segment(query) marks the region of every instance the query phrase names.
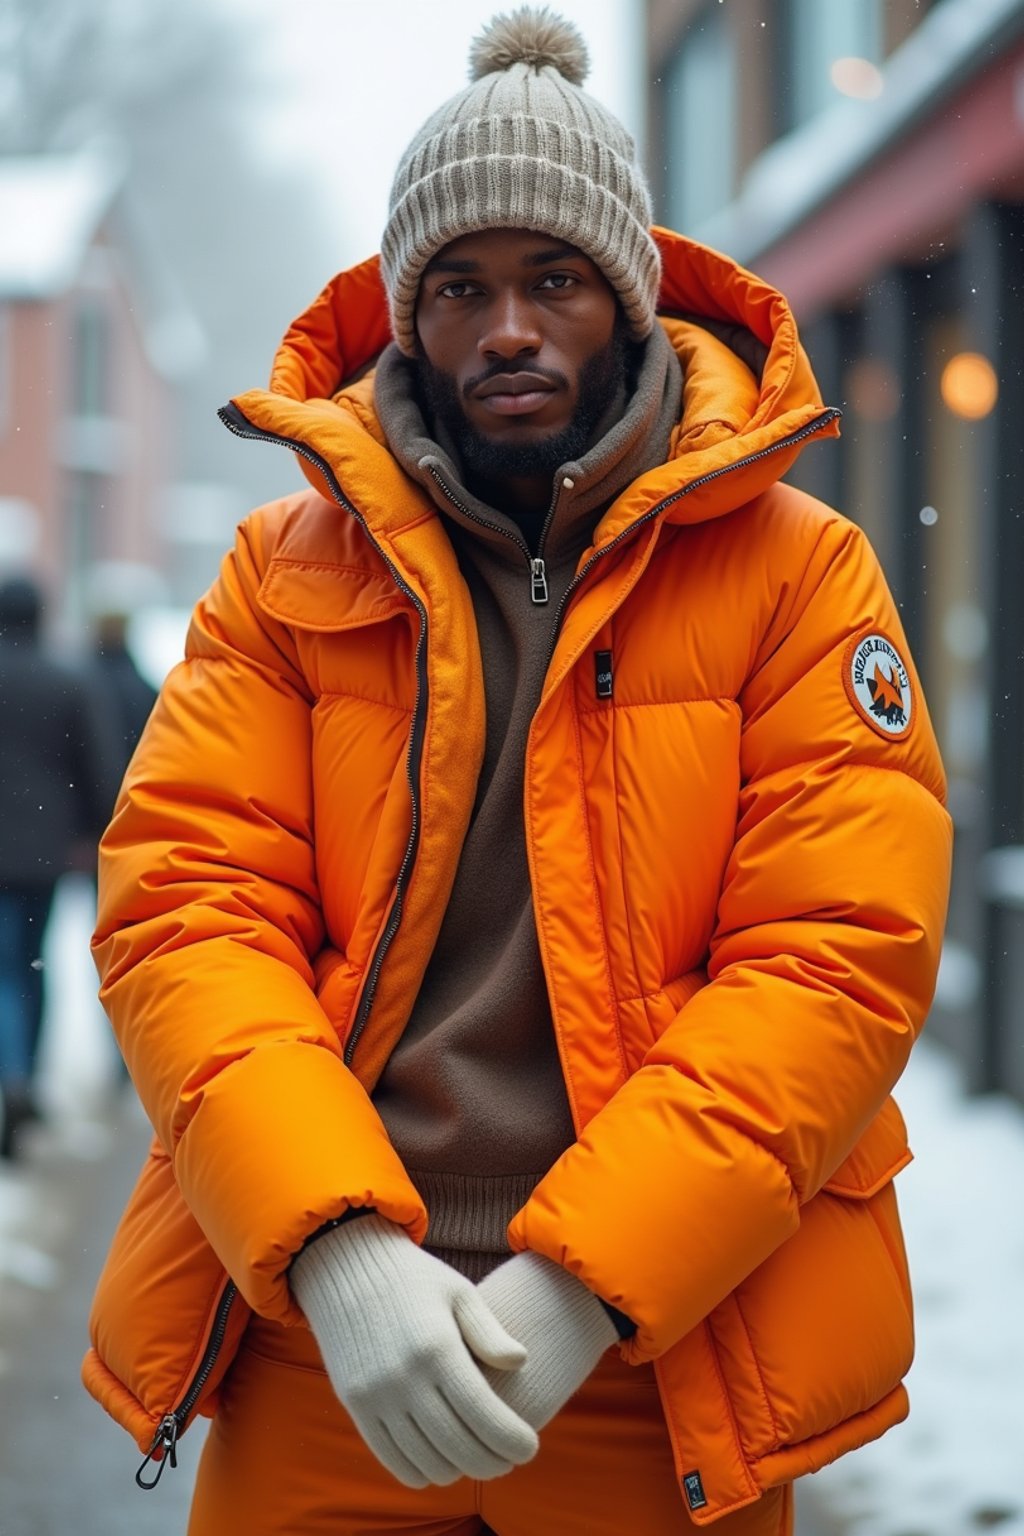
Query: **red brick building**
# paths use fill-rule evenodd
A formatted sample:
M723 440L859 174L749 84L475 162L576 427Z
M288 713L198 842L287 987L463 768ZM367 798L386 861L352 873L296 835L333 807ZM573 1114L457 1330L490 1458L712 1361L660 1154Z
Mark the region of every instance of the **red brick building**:
M171 317L151 300L151 282L132 247L117 163L103 155L0 159L0 570L29 569L43 580L60 633L72 638L82 623L85 573L96 560L131 560L159 571L165 567L165 543L161 529L173 418L170 382L183 358ZM177 336L190 342L187 316Z

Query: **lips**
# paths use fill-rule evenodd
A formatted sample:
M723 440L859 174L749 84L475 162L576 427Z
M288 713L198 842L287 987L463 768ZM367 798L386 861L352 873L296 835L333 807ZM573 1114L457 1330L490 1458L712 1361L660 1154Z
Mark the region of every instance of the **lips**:
M541 409L555 392L553 384L542 375L526 372L517 372L513 374L499 374L488 379L474 391L474 397L489 411L502 416L526 415Z

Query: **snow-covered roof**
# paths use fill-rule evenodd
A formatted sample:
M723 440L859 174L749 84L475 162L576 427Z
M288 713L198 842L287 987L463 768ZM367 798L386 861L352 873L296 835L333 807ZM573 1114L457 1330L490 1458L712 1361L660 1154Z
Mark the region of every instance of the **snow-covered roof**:
M882 152L938 107L958 87L1024 31L1024 6L1020 0L940 0L882 69L884 88L876 101L842 99L769 147L754 163L736 199L696 231L698 238L749 264L780 241L870 164Z
M61 293L75 280L90 243L114 196L122 175L116 156L96 152L73 155L46 155L0 158L0 298L41 300Z
M56 297L73 285L85 265L89 248L102 222L109 218L114 241L130 254L131 282L144 347L155 370L168 379L186 377L200 364L207 344L198 321L124 183L125 156L112 144L103 143L74 155L0 156L0 300L41 300Z

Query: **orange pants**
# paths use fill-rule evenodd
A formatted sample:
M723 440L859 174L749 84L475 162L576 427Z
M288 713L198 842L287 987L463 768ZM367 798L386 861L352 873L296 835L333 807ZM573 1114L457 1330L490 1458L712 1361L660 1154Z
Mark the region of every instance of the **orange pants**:
M201 1456L188 1536L454 1536L588 1536L696 1536L678 1485L652 1368L624 1366L614 1348L607 1353L588 1382L542 1432L539 1453L532 1462L496 1480L410 1490L393 1479L369 1452L331 1389L311 1335L304 1329L283 1329L255 1319L224 1385L222 1401ZM710 1529L714 1536L791 1536L793 1520L792 1486L771 1490L755 1504L721 1519Z

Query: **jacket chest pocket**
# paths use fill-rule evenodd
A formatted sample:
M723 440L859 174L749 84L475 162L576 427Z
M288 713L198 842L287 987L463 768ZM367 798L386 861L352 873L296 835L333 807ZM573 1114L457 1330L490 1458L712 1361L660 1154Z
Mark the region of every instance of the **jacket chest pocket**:
M913 1327L910 1283L892 1179L910 1159L901 1115L890 1099L835 1176L802 1209L800 1230L744 1281L708 1318L708 1329L737 1418L745 1454L752 1460L820 1435L881 1402L902 1380L913 1358Z
M300 663L310 689L316 697L352 692L392 706L411 709L415 692L413 660L418 623L413 609L385 567L336 564L277 556L269 564L256 598L261 610L293 631Z

